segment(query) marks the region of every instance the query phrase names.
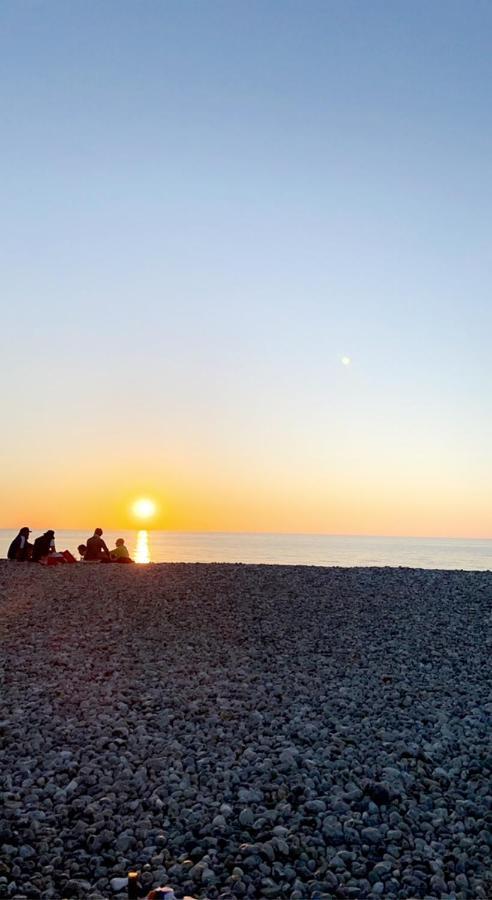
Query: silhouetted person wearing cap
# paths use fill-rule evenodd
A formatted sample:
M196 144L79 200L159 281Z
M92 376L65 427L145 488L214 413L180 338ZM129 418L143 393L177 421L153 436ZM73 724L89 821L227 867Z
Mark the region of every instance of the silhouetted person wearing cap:
M110 553L105 542L102 538L103 531L99 528L96 528L93 536L87 540L86 549L84 556L84 561L91 561L110 562L111 560Z
M11 543L8 552L7 556L9 560L22 561L30 560L32 554L33 546L29 543L28 538L31 530L26 526L26 527L21 528L18 534Z

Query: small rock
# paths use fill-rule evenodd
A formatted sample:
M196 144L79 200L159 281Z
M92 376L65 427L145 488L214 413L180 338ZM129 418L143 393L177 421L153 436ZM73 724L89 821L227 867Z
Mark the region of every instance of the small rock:
M122 878L124 877L116 877L110 880L110 885L112 892L118 892L123 890L127 888L128 882L128 877Z

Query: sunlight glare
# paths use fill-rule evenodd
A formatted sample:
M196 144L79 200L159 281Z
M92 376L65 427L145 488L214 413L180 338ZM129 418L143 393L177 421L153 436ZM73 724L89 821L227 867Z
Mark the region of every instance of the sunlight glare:
M344 366L349 366L351 363L351 358L348 356L345 355L341 357L341 361Z
M150 553L148 539L148 532L145 530L139 530L137 534L137 539L134 557L137 564L146 564L150 562Z
M133 514L140 519L147 519L152 517L156 511L156 505L153 500L146 498L140 498L134 502L132 508Z

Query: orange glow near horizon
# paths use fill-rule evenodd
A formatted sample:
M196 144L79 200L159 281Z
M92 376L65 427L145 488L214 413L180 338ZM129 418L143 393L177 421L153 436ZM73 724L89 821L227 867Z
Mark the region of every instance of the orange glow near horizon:
M278 454L273 465L253 466L250 461L239 459L236 466L221 467L222 460L203 459L203 455L198 459L191 457L181 466L169 464L163 472L162 466L145 459L145 467L129 463L117 473L109 461L92 482L74 459L73 468L51 483L30 470L24 480L4 480L0 527L14 530L26 525L35 531L71 529L86 530L89 536L98 525L105 530L162 529L179 532L250 532L489 538L491 534L492 487L484 484L474 491L472 478L458 480L451 471L446 472L441 459L428 474L418 463L401 471L386 458L379 466L335 458L329 466L321 457L315 465L296 468L296 479L291 477L292 458ZM155 513L148 518L137 519L132 505L143 498L155 504ZM142 467L147 477L142 480Z

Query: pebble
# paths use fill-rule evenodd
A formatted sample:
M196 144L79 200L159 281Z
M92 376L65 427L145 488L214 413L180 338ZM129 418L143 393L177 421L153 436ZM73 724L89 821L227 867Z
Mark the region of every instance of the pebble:
M491 793L489 651L482 635L492 596L492 574L395 569L170 564L144 567L70 567L57 571L0 562L0 626L5 673L0 733L0 896L105 900L126 892L128 870L138 868L145 889L167 883L170 898L194 895L201 900L346 898L484 898L492 896L490 811Z
M119 878L115 878L111 879L110 883L110 887L113 892L118 892L123 890L127 888L128 882L128 877L121 877Z
M246 808L241 810L239 814L239 821L242 826L248 827L252 825L254 821L254 815L250 808Z

